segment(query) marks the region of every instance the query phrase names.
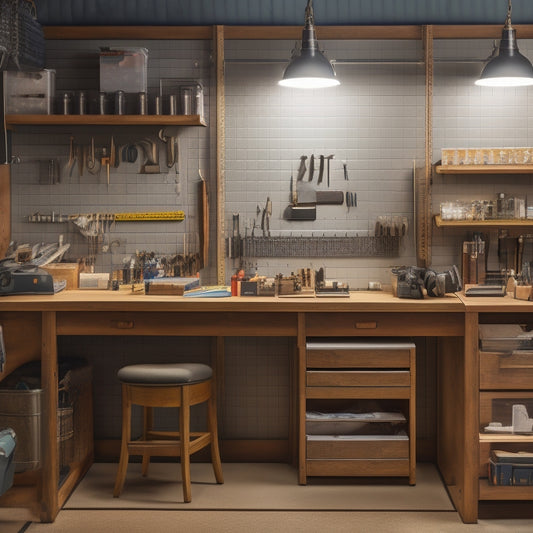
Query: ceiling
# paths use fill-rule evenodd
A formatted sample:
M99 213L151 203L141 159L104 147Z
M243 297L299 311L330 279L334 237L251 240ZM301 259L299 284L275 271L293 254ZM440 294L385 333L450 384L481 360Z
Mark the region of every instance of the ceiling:
M220 24L229 25L303 25L306 0L36 0L37 20L44 26L59 25L206 25ZM507 0L313 0L316 25L399 25L422 24L504 24L507 8ZM533 0L513 0L513 24L533 24Z

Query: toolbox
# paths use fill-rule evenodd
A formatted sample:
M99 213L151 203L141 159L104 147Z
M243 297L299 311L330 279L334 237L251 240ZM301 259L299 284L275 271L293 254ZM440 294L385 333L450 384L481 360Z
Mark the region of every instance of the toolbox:
M0 431L0 496L6 492L11 486L13 482L14 472L14 454L16 446L16 433L10 428L8 428Z

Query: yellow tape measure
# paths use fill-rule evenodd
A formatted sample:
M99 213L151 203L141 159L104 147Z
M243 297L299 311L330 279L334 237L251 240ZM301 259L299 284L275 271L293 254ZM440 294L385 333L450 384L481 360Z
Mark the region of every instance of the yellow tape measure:
M118 221L181 221L185 219L185 213L182 211L170 211L168 212L150 212L128 213L119 213L115 214L115 220Z

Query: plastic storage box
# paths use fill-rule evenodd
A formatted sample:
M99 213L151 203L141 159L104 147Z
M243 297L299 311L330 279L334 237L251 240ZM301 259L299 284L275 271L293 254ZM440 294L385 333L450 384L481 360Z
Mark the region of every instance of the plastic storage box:
M147 74L148 52L147 48L135 48L123 47L121 48L109 48L101 49L100 54L100 92L115 92L121 90L127 93L147 92Z
M9 71L4 71L4 78L5 96L6 106L6 114L52 114L55 90L55 70L51 69L47 69L39 71L33 72Z

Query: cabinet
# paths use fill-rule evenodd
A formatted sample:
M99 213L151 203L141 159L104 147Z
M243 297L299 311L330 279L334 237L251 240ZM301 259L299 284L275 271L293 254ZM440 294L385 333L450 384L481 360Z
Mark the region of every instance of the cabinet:
M300 449L305 448L305 455L301 458L304 475L300 481L305 484L307 476L393 476L408 477L411 486L416 483L415 452L416 435L415 416L415 347L413 343L392 339L321 339L307 338L305 353L305 431L299 436L302 440Z
M494 450L502 450L506 452L533 452L533 435L531 431L513 433L509 431L502 433L489 432L485 429L490 422L500 422L504 427L513 425L513 406L518 405L525 406L530 418L533 413L533 351L515 351L511 348L508 352L479 351L480 383L479 413L480 431L479 500L525 501L533 499L533 486L510 486L493 484L490 479L489 468L489 460Z

